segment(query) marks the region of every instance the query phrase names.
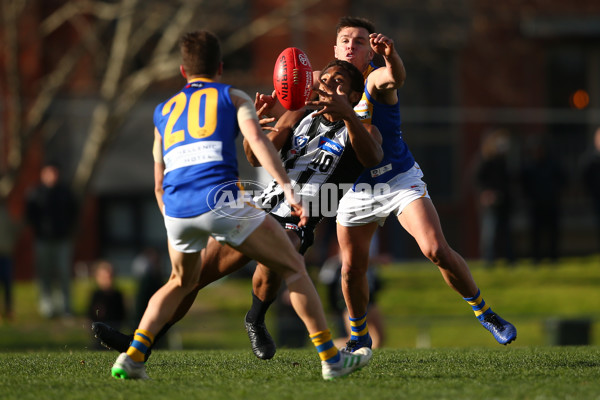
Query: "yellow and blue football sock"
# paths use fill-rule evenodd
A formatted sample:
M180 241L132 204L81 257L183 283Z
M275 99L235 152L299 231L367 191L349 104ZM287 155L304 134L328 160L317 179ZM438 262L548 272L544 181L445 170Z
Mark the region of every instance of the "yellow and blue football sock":
M340 359L340 355L338 349L334 345L332 339L331 334L329 329L317 332L309 336L312 342L316 348L319 354L320 359L329 363L337 363Z
M154 335L148 331L139 329L135 331L133 340L128 349L127 353L132 360L136 362L145 362L145 355L152 344L154 340Z
M481 321L483 321L486 315L491 314L492 312L491 308L487 305L481 296L479 288L477 293L474 297L464 298L464 299L472 308L474 312L476 317Z
M356 318L349 317L350 324L351 328L351 333L350 340L355 341L369 348L372 342L369 333L367 323L367 312L362 317Z

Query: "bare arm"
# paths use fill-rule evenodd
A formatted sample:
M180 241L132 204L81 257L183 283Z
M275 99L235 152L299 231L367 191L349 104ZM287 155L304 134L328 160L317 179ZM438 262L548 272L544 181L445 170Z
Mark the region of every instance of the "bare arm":
M346 123L350 141L359 161L365 167L373 167L380 163L383 158L383 151L381 146L382 138L380 131L375 125L365 124L356 117L357 122L352 122L352 126L348 123Z
M279 158L277 151L269 139L263 133L250 98L244 93L232 88L231 93L232 100L238 110L237 117L240 130L247 144L258 161L272 177L273 177L283 190L287 201L293 209L292 214L300 218L299 226L305 225L308 220L308 215L305 211L299 199L296 199L292 190L289 178Z
M307 215L302 206L299 199L296 199L292 190L290 180L273 145L263 133L260 126L256 120L249 119L244 121L239 122L241 131L244 137L255 156L260 163L265 169L276 181L283 190L287 201L294 210L293 214L299 217L301 221L299 226L305 225L308 220Z
M282 150L281 149L292 133L292 128L297 121L301 119L302 115L295 111L287 111L277 122L274 128L266 135L273 145L276 151ZM245 138L243 143L246 156L250 164L255 167L262 166L254 154L247 140Z
M154 189L155 195L159 209L162 215L164 209L164 205L162 197L164 193L163 184L165 165L162 156L162 138L160 134L155 127L154 136L153 152L154 164L154 177L155 185Z
M342 119L347 129L350 141L360 163L366 167L371 167L377 165L383 157L383 151L381 147L382 138L378 129L372 125L365 125L357 116L348 99L341 90L339 85L335 92L323 91L320 93L327 99L323 101L315 101L307 102L308 105L323 107L322 109L313 115L317 115L326 113L332 116L336 120Z
M381 34L373 33L370 37L371 46L376 53L382 55L386 65L377 69L370 74L367 81L367 88L376 100L386 104L395 104L398 100L396 90L403 86L406 76L406 71L402 60L395 49L393 40Z

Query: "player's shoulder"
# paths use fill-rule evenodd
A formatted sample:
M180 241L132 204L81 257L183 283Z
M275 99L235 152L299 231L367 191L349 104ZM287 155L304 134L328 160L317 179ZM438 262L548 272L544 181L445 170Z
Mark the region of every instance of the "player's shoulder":
M248 94L244 91L238 88L231 86L229 88L229 94L232 99L235 97L245 101L249 101L252 102L252 100Z
M254 110L254 102L246 92L240 89L230 86L228 90L229 97L231 101L235 108L239 109L242 107L249 107Z

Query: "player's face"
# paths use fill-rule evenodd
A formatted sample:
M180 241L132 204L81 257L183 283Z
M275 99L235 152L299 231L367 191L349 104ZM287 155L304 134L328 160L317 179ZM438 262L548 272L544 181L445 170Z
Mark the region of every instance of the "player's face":
M335 92L339 86L342 93L346 94L347 97L351 93L350 77L346 71L342 68L338 66L333 66L323 72L320 77L319 88L322 91ZM320 95L320 101L328 100Z
M351 63L361 71L364 71L368 66L373 57L374 53L370 45L369 34L365 28L353 27L346 27L339 31L334 48L335 59L347 61Z

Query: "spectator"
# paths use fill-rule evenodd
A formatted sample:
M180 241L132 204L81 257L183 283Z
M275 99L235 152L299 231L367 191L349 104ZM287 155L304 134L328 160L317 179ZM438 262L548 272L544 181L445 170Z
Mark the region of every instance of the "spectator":
M97 287L93 292L91 296L87 314L88 318L93 322L103 322L120 329L125 320L126 314L126 310L123 293L114 285L114 269L111 263L104 260L100 260L94 264L93 272ZM104 348L97 343L97 348Z
M60 182L60 170L58 165L50 163L42 167L40 177L42 182L30 191L27 196L26 214L28 222L33 230L35 238L35 261L36 273L40 288L40 313L45 317L49 318L57 316L70 316L72 312L70 295L72 246L72 233L77 214L77 208L75 198L68 186ZM60 305L53 303L53 289L59 285L62 301Z
M479 192L479 201L481 212L481 254L487 266L491 267L500 256L504 256L510 264L514 263L514 259L511 235L511 222L512 204L510 183L511 177L508 165L509 136L506 130L495 130L486 136L483 141L481 151L481 159L477 167L475 179Z
M19 226L9 213L6 200L5 198L0 198L0 284L3 289L3 308L0 312L0 320L4 319L8 321L12 320L13 316L13 297L12 293L13 281L13 254Z
M528 202L528 212L531 230L531 255L535 264L539 264L543 258L548 258L553 262L557 262L559 255L560 221L560 201L561 193L565 186L566 178L566 173L557 157L550 157L546 143L540 142L533 145L530 157L527 157L521 172L521 179L524 195Z
M137 325L141 319L150 299L159 288L162 287L166 280L164 275L159 252L155 248L148 247L141 252L133 261L132 266L132 272L138 283L135 304L135 321Z
M583 183L592 201L596 218L596 226L598 242L598 250L600 253L600 127L598 127L595 132L593 140L593 148L584 155L582 159L582 177Z

